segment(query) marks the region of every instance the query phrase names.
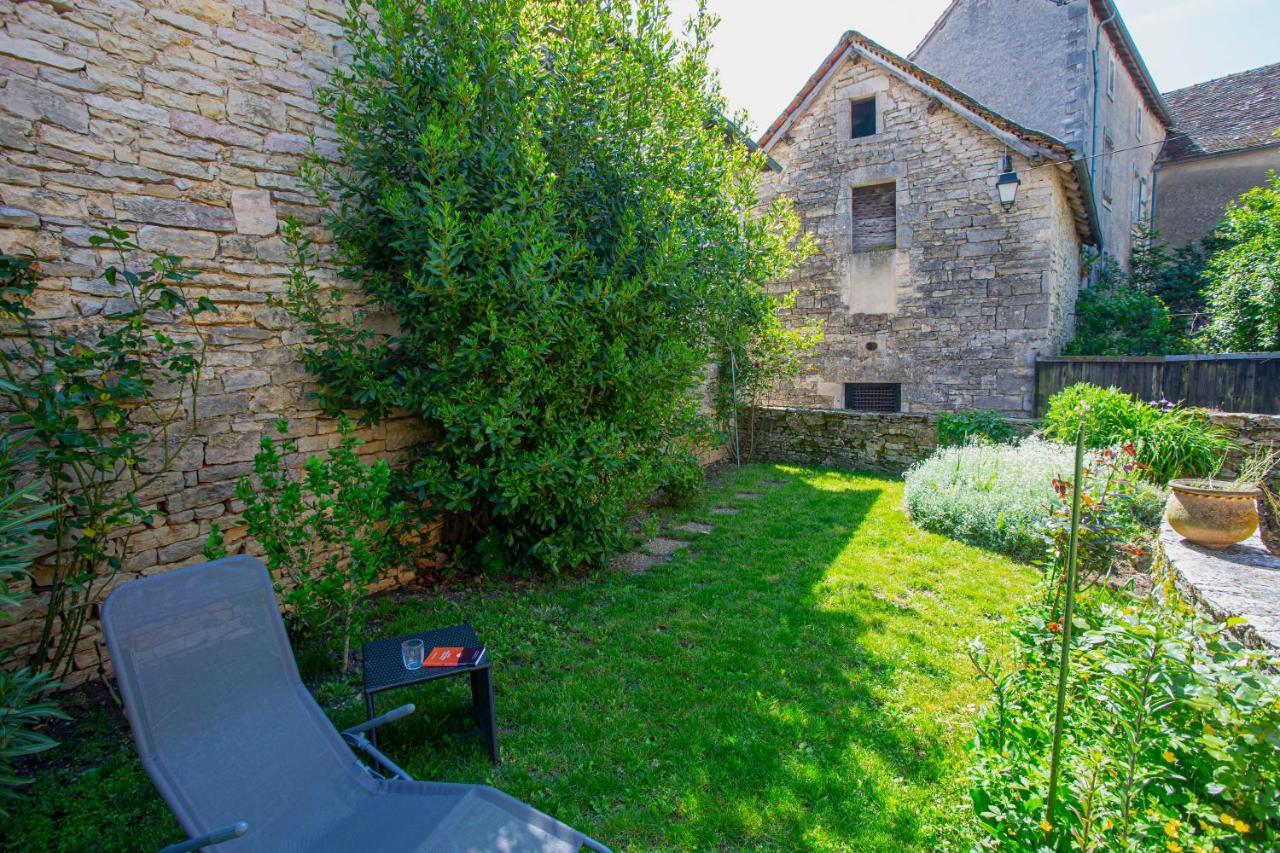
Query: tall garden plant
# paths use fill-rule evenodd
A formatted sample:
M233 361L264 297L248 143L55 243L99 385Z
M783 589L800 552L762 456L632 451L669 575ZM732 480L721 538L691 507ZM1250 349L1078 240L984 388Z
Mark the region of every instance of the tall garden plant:
M341 273L359 292L337 304L316 285L305 236L293 230L297 262L286 305L313 337L303 356L328 409L356 408L367 423L402 409L422 420L434 440L406 476L417 504L446 520L445 543L478 550L506 565L538 570L597 563L622 540L627 509L666 482L686 480L694 460L692 444L708 427L694 393L707 365L769 324L776 304L763 285L784 277L806 249L795 215L783 204L753 216L755 175L765 164L740 141L706 59L713 18L700 12L676 40L660 0L616 2L380 0L352 6L346 25L352 60L336 73L324 102L337 131L337 162L312 161L307 176L335 211L329 220ZM396 330L380 335L347 309L364 303L395 318Z
M115 296L104 301L101 312L79 323L53 327L38 318L32 304L41 278L35 259L0 254L0 320L6 335L0 346L0 421L8 438L30 456L30 464L52 507L51 523L39 533L45 543L36 556L47 595L40 635L29 657L32 667L60 676L69 671L86 619L127 555L131 533L155 517L155 510L139 499L193 440L205 340L195 318L215 308L206 297L188 298L183 285L191 275L176 256L154 253L141 269L131 269L125 260L142 249L124 232L113 227L90 241L120 258L120 264L106 267L102 280Z

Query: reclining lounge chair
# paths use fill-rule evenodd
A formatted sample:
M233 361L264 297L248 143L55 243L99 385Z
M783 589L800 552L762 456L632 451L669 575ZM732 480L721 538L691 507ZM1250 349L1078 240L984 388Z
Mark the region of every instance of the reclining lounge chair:
M168 853L204 848L243 853L254 851L496 851L556 853L586 848L607 853L607 848L568 826L489 786L415 781L370 743L364 732L412 712L410 704L339 734L301 682L265 566L249 556L237 556L129 582L110 594L101 614L104 632L142 763L191 840L165 848ZM382 772L375 772L357 759L353 747L366 753Z

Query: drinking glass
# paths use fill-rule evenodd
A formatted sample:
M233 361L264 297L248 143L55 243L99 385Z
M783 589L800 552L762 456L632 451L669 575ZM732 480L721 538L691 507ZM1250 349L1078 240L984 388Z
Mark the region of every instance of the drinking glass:
M402 642L402 657L405 668L409 670L417 670L423 666L424 656L424 641L421 639L409 639Z

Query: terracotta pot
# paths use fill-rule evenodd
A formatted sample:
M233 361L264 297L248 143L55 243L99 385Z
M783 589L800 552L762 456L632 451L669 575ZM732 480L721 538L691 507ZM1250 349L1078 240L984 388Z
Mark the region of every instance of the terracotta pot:
M1167 507L1167 517L1171 527L1192 543L1215 549L1223 549L1248 538L1257 530L1259 518L1256 501L1261 495L1261 489L1250 487L1234 487L1227 482L1210 480L1175 480L1170 483L1172 493Z
M1261 537L1264 545L1272 555L1280 556L1280 513L1274 509L1271 501L1278 499L1272 495L1265 494L1257 501Z

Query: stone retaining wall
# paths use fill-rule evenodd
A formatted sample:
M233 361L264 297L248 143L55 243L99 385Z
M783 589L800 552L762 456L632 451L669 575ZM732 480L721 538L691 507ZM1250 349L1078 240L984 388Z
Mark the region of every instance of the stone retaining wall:
M808 409L785 407L762 407L751 411L743 428L743 455L757 461L780 461L900 473L916 461L930 453L937 445L936 419L933 415L860 413L837 409Z

